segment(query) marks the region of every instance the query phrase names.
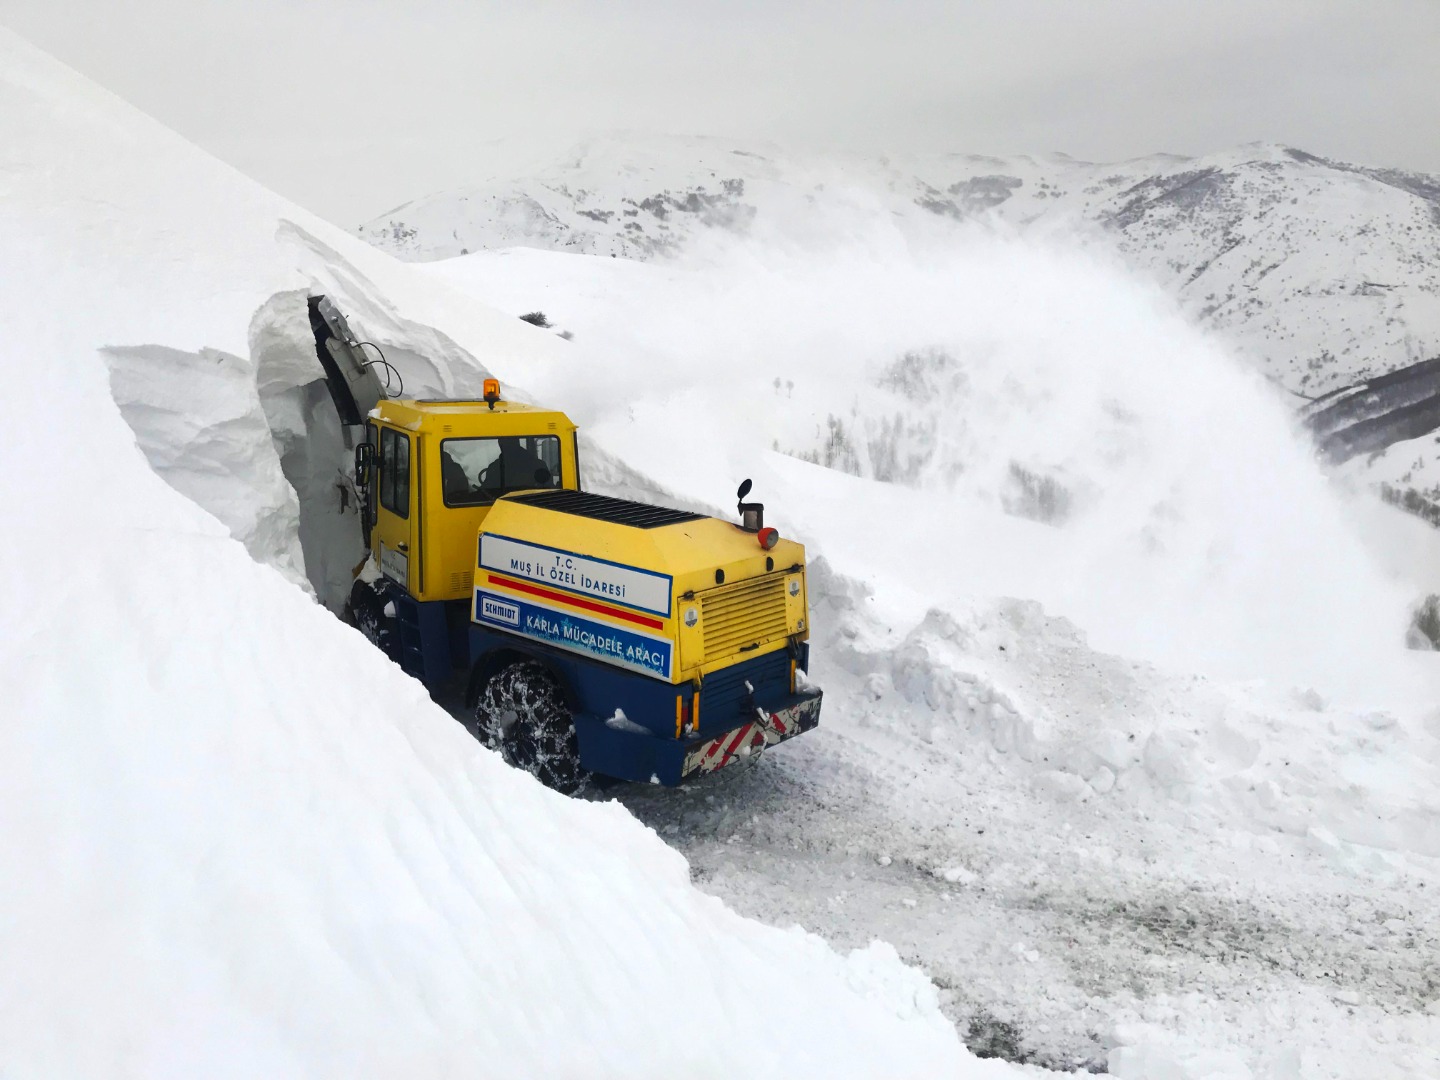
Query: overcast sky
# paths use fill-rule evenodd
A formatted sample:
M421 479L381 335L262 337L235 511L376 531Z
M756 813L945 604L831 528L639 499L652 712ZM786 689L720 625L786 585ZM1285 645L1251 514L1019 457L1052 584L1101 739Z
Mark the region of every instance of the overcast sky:
M797 149L1005 153L1059 150L1087 159L1110 160L1157 151L1199 153L1257 140L1281 142L1327 156L1440 172L1440 0L895 0L855 3L844 0L631 0L492 3L466 0L0 0L0 21L263 183L347 227L410 199L502 171L537 140L559 146L614 129L772 140Z

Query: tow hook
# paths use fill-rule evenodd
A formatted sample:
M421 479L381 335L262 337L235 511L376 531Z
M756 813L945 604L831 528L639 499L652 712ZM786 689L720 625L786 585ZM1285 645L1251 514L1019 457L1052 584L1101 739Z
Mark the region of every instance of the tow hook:
M764 730L779 737L782 733L773 725L771 716L754 703L754 687L747 679L744 684L749 695L750 704L756 715L757 721ZM768 748L768 741L761 749Z

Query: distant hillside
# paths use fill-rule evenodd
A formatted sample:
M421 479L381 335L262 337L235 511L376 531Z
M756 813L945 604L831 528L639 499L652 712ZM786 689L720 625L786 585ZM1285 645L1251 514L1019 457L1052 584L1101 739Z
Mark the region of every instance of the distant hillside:
M361 237L408 260L436 260L486 248L518 246L651 260L682 249L707 229L745 230L825 200L869 199L914 230L937 220L996 219L1025 233L1075 235L1115 253L1168 290L1187 312L1288 392L1310 399L1440 354L1440 177L1335 162L1279 145L1251 145L1194 159L1163 154L1115 164L1090 164L1059 155L1002 159L959 155L806 158L766 146L745 146L698 138L597 140L527 177L494 177L465 190L437 194L402 206L358 229ZM1440 471L1426 464L1404 481L1440 491Z

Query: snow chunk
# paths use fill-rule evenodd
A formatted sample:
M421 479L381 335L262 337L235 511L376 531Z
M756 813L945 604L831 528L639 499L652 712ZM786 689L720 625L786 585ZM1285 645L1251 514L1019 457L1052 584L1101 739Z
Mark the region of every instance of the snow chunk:
M979 881L979 875L965 867L959 865L932 869L933 876L950 884L972 885Z
M654 734L648 729L632 721L627 717L622 709L617 708L612 716L605 718L605 725L614 730L623 731L636 734L647 735Z

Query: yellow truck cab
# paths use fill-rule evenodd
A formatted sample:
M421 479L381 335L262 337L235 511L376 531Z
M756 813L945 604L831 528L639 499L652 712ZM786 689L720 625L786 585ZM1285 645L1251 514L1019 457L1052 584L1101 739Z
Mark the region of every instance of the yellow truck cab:
M574 791L590 774L669 785L723 767L817 726L822 695L806 679L809 631L804 548L764 525L762 505L744 502L750 482L740 486L739 522L581 491L576 426L562 413L502 400L498 383L487 379L483 400L384 399L365 379L367 364L339 314L321 298L311 298L317 348L343 424L356 431L356 479L371 556L352 589L351 612L357 626L407 671L435 690L462 677L471 730L481 740L558 791Z
M576 427L564 414L519 403L447 400L383 400L369 413L370 441L376 448L378 480L371 530L371 550L381 570L421 602L470 599L476 535L498 497L518 490L578 489Z

